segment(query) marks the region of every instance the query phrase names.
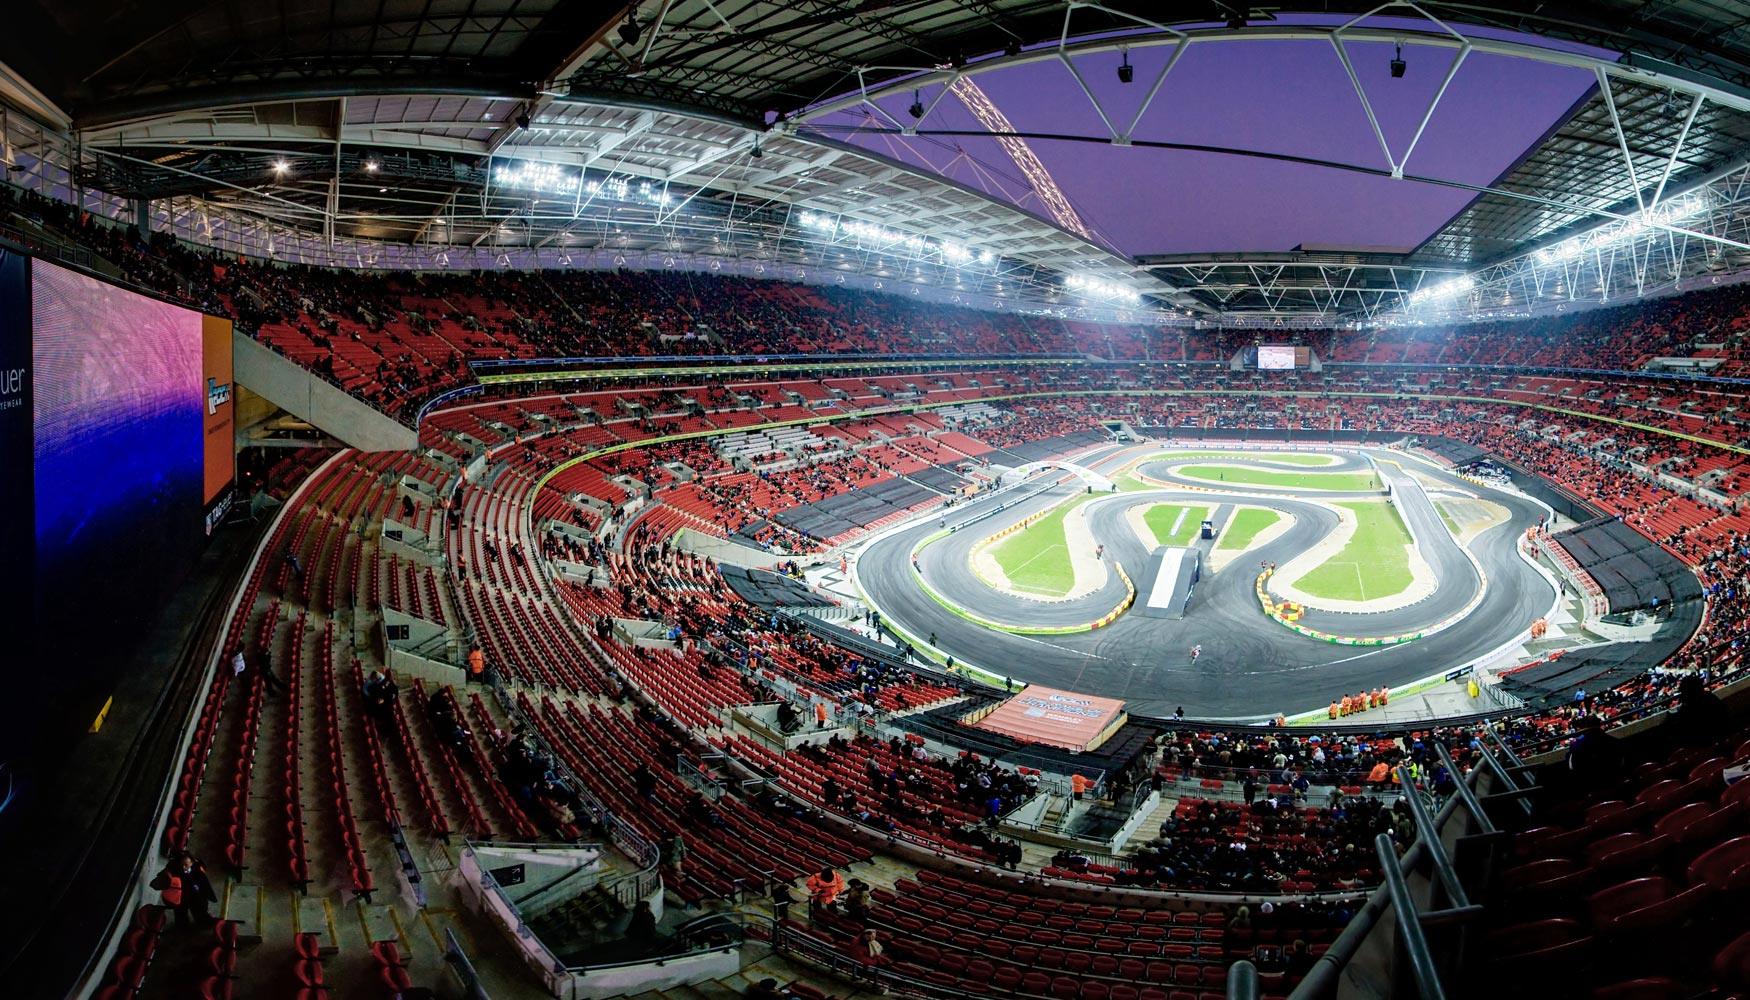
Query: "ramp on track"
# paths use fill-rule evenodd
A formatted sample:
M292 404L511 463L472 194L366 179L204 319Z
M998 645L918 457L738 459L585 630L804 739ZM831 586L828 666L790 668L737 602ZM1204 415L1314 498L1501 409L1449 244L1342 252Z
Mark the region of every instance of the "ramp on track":
M1145 600L1139 600L1133 607L1134 611L1148 617L1178 620L1184 617L1196 583L1200 579L1202 554L1198 548L1182 547L1161 547L1151 559L1152 575L1143 577L1153 581Z

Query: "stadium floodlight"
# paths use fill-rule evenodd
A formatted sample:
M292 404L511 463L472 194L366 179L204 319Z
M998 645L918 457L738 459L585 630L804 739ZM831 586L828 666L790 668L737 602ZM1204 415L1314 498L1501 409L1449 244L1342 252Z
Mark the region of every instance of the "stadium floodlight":
M1011 57L1019 56L1022 51L1022 43L1017 39L1008 42L1005 46L1003 51L1006 56Z
M531 119L526 112L520 112L515 119L515 123L519 129L528 130L532 124Z
M619 37L626 46L635 46L641 38L641 28L635 18L630 17L616 29Z
M288 172L290 168L289 163L283 159L275 161L272 167L273 173L282 175Z
M1410 302L1416 305L1459 296L1475 287L1475 279L1467 273L1434 285L1419 288L1409 296Z
M1226 27L1232 30L1239 30L1248 26L1248 15L1247 11L1232 11L1230 10L1225 19Z
M1121 65L1117 69L1117 76L1121 83L1131 83L1134 78L1134 67L1128 63L1128 55L1126 51L1123 55Z
M921 97L920 92L914 90L914 100L908 110L911 116L915 119L922 119L925 109L921 102Z
M1390 63L1390 75L1394 78L1404 78L1407 67L1407 64L1402 56L1401 42L1396 46L1396 54Z
M759 159L763 157L763 152L759 140L756 138L750 151L751 158L755 159Z
M1125 286L1079 274L1073 274L1066 277L1064 284L1066 288L1086 297L1110 299L1133 304L1141 302L1140 293Z
M1672 226L1708 212L1715 205L1712 197L1703 189L1671 198L1633 218L1609 224L1575 236L1537 251L1534 258L1541 264L1553 264L1572 259L1588 252L1603 250L1622 243L1632 242L1658 227Z
M550 194L573 195L578 191L579 177L564 170L557 164L532 161L514 161L501 164L494 170L493 179L498 185Z
M380 168L381 164L374 154L366 157L363 163L363 167L366 172L373 173L377 172Z
M990 252L976 253L962 244L947 240L935 240L854 219L837 218L810 211L803 211L796 217L801 226L824 234L830 239L854 239L879 251L899 246L920 256L933 253L939 255L943 262L955 266L963 266L974 262L993 263L995 258Z

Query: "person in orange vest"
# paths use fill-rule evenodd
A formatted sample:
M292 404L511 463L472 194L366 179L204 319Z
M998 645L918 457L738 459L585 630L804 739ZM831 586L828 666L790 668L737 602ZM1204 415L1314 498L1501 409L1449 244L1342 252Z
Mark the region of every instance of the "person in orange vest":
M1382 786L1389 784L1391 768L1382 761L1375 764L1369 773L1367 780L1373 785Z
M1366 692L1358 693L1355 697L1355 706L1357 713L1371 706L1367 699Z
M1340 714L1344 716L1351 714L1353 707L1353 698L1349 695L1344 695L1341 699L1341 710Z
M467 656L468 672L468 683L484 683L485 659L481 648L475 645Z
M1330 720L1336 720L1339 716L1339 701L1333 700L1329 707L1328 715Z
M805 883L805 887L810 897L812 914L835 905L839 896L846 890L845 878L828 865L817 873L809 876Z
M1085 793L1088 789L1089 785L1088 779L1078 773L1071 775L1072 796L1074 801L1079 801L1083 799Z
M815 708L815 715L817 723L817 728L824 728L828 725L829 712L825 702L821 701L816 703Z
M210 921L209 904L216 902L217 898L203 864L184 850L175 855L150 883L151 887L159 892L162 905L173 911L178 926L200 926Z
M1378 704L1382 707L1386 706L1388 702L1389 687L1382 686L1380 689Z

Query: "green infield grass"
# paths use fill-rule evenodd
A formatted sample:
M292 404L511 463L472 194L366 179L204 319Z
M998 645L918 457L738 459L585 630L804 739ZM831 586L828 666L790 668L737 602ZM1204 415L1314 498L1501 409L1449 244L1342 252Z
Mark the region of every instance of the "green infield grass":
M1283 472L1241 467L1198 465L1181 467L1175 471L1182 477L1210 483L1223 483L1233 485L1251 485L1290 489L1358 492L1381 489L1377 474L1371 472L1351 473L1327 472Z
M1362 601L1394 596L1406 590L1414 580L1409 567L1407 546L1411 545L1411 538L1395 506L1384 502L1337 503L1355 518L1355 531L1349 542L1331 558L1293 582L1293 586L1311 597L1351 601Z
M1166 453L1149 457L1153 459L1194 459L1217 458L1246 459L1275 464L1311 467L1332 465L1337 461L1334 456L1319 454L1278 453L1231 451L1186 451Z
M1059 598L1070 592L1075 582L1064 530L1064 517L1078 504L1070 503L1059 507L1029 527L994 544L989 551L1002 570L1014 590Z
M1249 546L1258 535L1281 521L1283 516L1279 511L1257 508L1241 508L1232 515L1216 547L1220 550L1242 550Z
M1209 509L1205 507L1170 504L1154 504L1144 511L1143 520L1152 533L1158 546L1189 546L1198 536L1201 521L1209 516Z

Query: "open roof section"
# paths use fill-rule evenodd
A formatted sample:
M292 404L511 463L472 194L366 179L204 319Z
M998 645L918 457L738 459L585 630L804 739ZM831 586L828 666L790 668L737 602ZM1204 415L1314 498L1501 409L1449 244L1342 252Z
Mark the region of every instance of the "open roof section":
M1417 44L1438 27L1425 20L1370 18L1361 26L1403 32L1404 47L1376 41L1345 42L1353 80L1330 37L1255 37L1219 29L1195 34L1181 50L1173 34L1108 35L1108 41L1134 40L1133 47L1058 55L1055 44L1038 50L1051 58L1007 62L974 77L1101 241L1126 255L1288 251L1301 245L1410 254L1474 199L1474 190L1390 177L1394 164L1415 175L1480 187L1493 183L1557 126L1598 82L1590 70L1485 52L1468 51L1448 82L1444 74L1460 56L1456 48ZM957 181L1042 215L1047 214L1035 190L1000 143L951 88L932 80L914 90L890 84L885 93L806 120L805 126ZM1300 17L1281 22L1333 29L1344 19ZM1401 79L1389 75L1396 50L1410 67ZM1502 32L1472 28L1481 37L1503 38ZM1130 83L1119 80L1120 65L1131 66ZM926 114L912 117L914 101Z

